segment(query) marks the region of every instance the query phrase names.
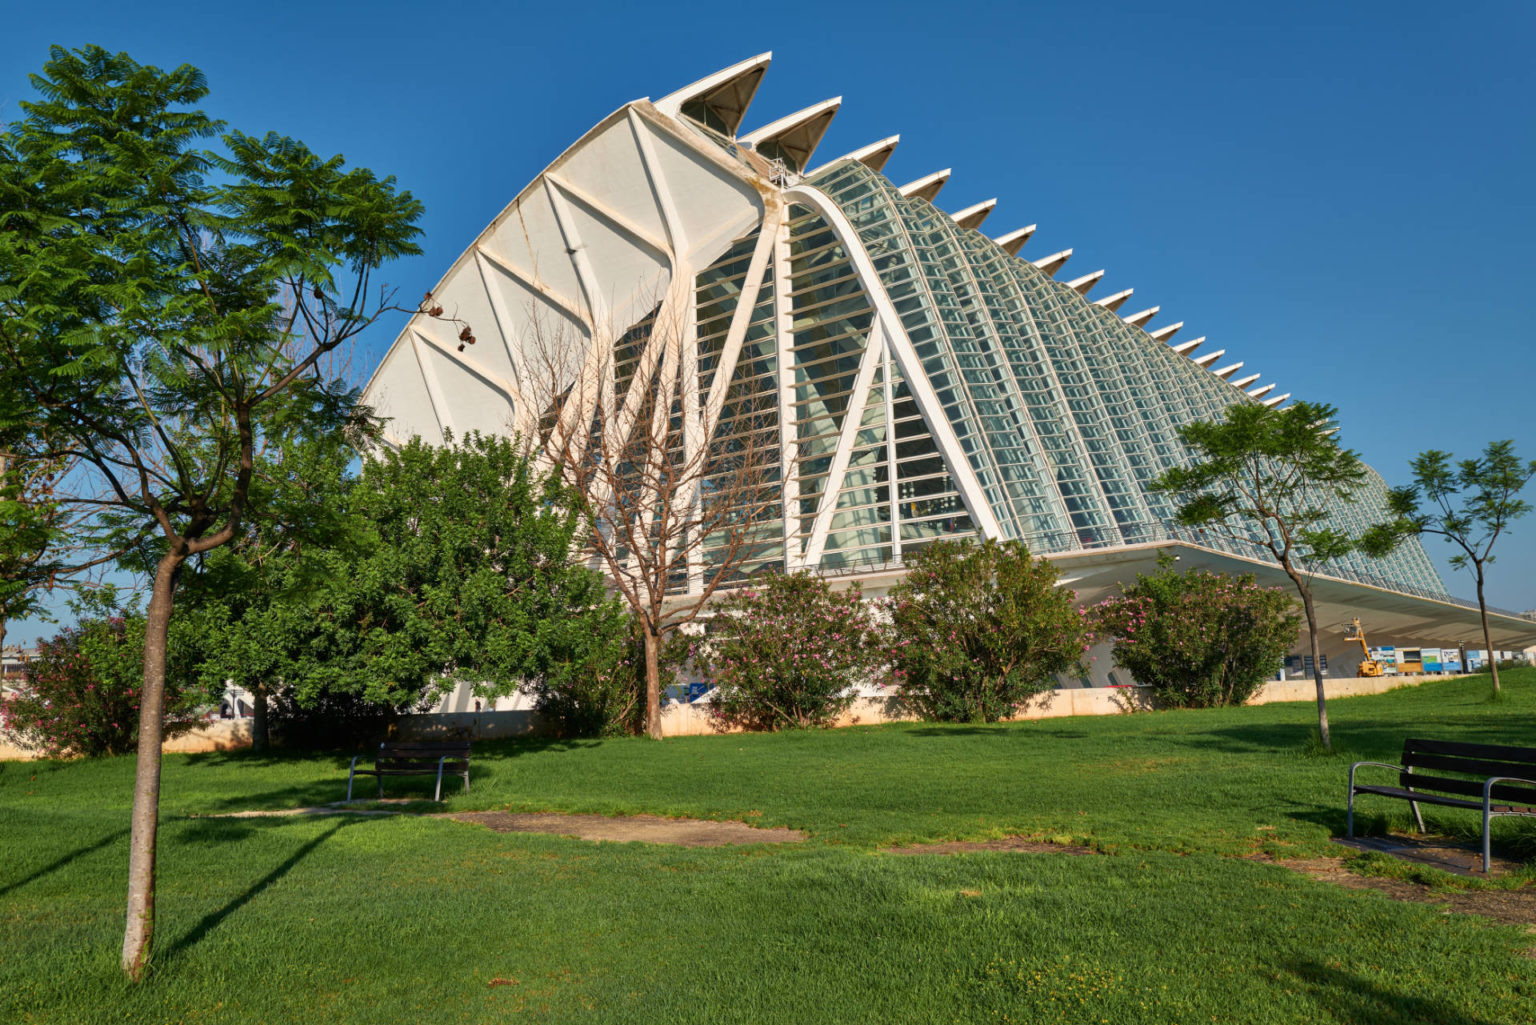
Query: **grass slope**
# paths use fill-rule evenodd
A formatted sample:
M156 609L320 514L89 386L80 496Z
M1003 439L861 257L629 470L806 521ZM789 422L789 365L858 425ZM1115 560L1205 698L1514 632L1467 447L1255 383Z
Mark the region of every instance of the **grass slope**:
M508 1019L634 1022L1249 1022L1492 1023L1531 1021L1536 969L1521 930L1336 887L1233 855L1339 853L1326 839L1342 830L1347 757L1309 757L1310 705L1044 721L977 728L906 724L818 733L561 744L528 742L477 746L473 791L450 807L681 814L805 828L813 839L803 846L692 850L500 833L430 818L210 819L209 812L321 803L342 797L346 756L168 755L165 770L157 951L152 980L135 988L118 977L133 761L0 764L0 1022L476 1022ZM1487 681L1448 682L1331 704L1336 744L1357 757L1393 759L1410 733L1536 745L1536 671L1507 674L1508 701L1486 703ZM889 842L987 838L1016 832L1086 841L1111 857L984 853L939 859L879 855ZM1432 828L1474 834L1475 815L1429 811ZM1495 826L1505 852L1530 848L1531 832L1508 820ZM1406 827L1406 808L1380 801L1365 825ZM389 781L390 793L428 793L420 781Z

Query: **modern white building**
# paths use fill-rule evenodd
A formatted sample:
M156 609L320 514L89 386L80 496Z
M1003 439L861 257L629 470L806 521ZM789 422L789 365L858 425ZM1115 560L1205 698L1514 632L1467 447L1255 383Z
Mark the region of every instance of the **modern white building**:
M764 53L659 99L628 102L588 131L518 194L449 268L433 295L449 314L471 325L477 343L462 345L452 324L421 315L410 320L370 381L365 398L387 417L390 439L535 430L540 410L525 389L533 372L530 340L554 332L578 340L587 358L611 368L605 385L622 402L631 389L667 388L689 426L685 444L698 445L747 423L781 454L773 547L758 563L858 577L875 593L899 577L903 556L933 538L972 535L1018 540L1058 561L1084 601L1098 600L1172 547L1185 564L1285 581L1276 567L1236 544L1173 526L1171 505L1147 486L1163 470L1188 458L1175 430L1182 423L1218 417L1233 402L1285 403L1292 393L1238 357L1131 301L1134 289L1105 285L1101 269L1079 275L1065 270L1074 251L1025 254L1034 224L994 232L995 199L948 213L938 207L948 168L900 185L881 174L900 137L884 138L833 160L819 160L818 145L842 102L837 97L746 130L748 109L771 60ZM1380 561L1355 555L1330 566L1317 585L1335 675L1353 674L1344 626L1358 614L1377 643L1482 644L1475 607L1451 598L1417 542ZM1336 524L1359 530L1380 517L1386 485L1374 473L1367 494L1334 510ZM1512 612L1496 616L1495 647L1521 648L1536 642L1536 621ZM680 341L648 330L658 321L679 325ZM1108 659L1100 658L1093 683L1108 683Z

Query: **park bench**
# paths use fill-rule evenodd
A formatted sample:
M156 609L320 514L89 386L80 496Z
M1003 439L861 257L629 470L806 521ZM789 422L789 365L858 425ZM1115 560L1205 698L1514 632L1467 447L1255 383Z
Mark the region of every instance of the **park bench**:
M414 742L384 741L374 756L374 768L359 768L357 763L367 755L354 756L350 767L347 794L347 800L352 801L353 782L356 776L372 775L378 777L378 797L383 799L383 778L387 776L436 776L435 800L441 800L441 791L444 772L463 778L465 793L469 790L469 761L471 744L467 740L443 742Z
M1353 838L1354 803L1357 793L1408 800L1419 832L1425 832L1420 803L1482 811L1483 872L1487 873L1491 866L1490 823L1497 816L1536 816L1536 748L1530 748L1419 739L1405 739L1400 765L1367 761L1355 762L1350 766L1347 837ZM1398 786L1355 784L1356 770L1369 765L1398 771Z

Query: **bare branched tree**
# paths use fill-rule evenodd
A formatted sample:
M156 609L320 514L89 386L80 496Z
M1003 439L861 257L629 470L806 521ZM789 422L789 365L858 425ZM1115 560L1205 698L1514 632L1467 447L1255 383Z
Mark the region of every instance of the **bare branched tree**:
M564 324L556 329L538 315L524 344L523 403L512 425L545 464L557 471L586 517L586 556L605 573L634 615L645 656L646 732L653 738L661 738L661 663L664 644L677 629L697 619L718 590L783 557L782 465L772 366L744 349L736 370L718 365L718 352L700 357L688 320L691 290L675 288L662 299L633 307L649 311L627 328L586 332Z

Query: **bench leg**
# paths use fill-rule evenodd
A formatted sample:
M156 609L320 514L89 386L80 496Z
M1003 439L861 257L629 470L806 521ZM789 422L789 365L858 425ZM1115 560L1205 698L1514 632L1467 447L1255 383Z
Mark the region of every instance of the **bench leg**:
M378 777L377 798L382 801L384 797L382 784L383 776L381 773Z
M441 791L443 771L443 766L440 761L437 774L434 801L441 802Z
M355 778L355 764L349 772L346 801L351 803L353 790L353 782Z
M1346 835L1348 839L1353 839L1354 810L1353 806L1354 802L1355 792L1353 786L1351 786L1349 792L1348 800L1347 829Z
M1424 834L1426 831L1419 803L1415 801L1409 801L1419 834Z
M1483 871L1486 877L1491 871L1491 814L1485 807L1483 819Z

